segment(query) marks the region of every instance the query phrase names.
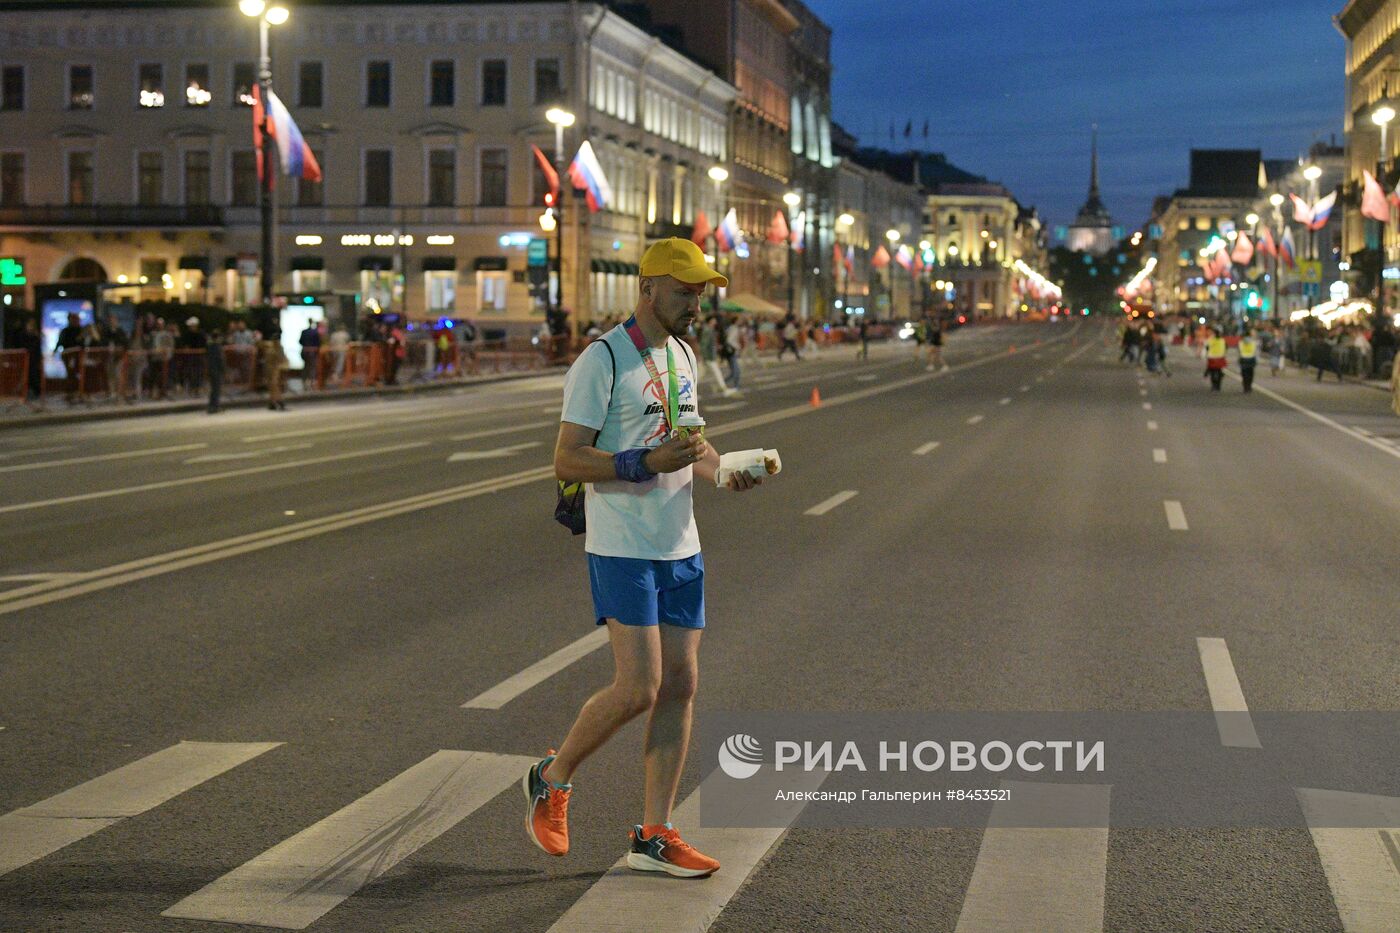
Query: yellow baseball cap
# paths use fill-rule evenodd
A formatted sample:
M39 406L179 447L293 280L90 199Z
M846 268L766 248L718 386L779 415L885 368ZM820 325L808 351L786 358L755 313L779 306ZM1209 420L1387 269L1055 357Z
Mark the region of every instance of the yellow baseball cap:
M706 257L698 246L690 240L673 237L654 242L645 252L640 262L640 275L644 277L651 276L671 276L688 284L711 283L723 287L728 287L728 279L706 265Z

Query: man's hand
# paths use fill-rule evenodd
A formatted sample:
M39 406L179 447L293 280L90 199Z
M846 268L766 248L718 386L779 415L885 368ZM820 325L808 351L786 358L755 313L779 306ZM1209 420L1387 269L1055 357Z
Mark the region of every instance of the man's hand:
M762 484L762 478L752 476L746 471L740 471L732 472L727 481L727 488L732 491L746 491Z
M683 437L673 438L649 451L644 458L643 463L647 468L656 473L673 473L685 467L694 465L705 456L709 448L701 435L695 434Z

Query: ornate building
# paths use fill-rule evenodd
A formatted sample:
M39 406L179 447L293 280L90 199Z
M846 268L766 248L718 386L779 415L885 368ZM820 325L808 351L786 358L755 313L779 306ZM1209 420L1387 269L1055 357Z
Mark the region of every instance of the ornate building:
M1104 255L1114 247L1115 241L1112 219L1100 197L1097 149L1097 126L1093 131L1091 146L1091 176L1088 196L1075 221L1068 229L1066 244L1071 250L1091 253L1096 256Z

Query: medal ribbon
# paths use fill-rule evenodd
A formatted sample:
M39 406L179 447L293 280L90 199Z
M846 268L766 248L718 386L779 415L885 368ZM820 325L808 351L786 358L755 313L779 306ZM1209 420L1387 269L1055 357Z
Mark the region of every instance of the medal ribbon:
M674 429L678 418L678 383L673 355L668 337L666 348L668 370L667 391L663 413L665 418L668 434ZM639 352L651 380L660 386L661 380L651 355L649 347L636 321L635 316L631 316L622 326Z

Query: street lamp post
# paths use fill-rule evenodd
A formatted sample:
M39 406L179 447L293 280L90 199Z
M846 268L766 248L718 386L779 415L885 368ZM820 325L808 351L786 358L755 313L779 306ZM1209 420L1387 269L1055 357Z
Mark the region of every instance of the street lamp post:
M1378 153L1376 173L1377 182L1384 187L1386 174L1385 165L1388 150L1387 145L1387 133L1389 124L1397 117L1395 109L1383 103L1371 115L1372 121L1378 126L1380 133L1380 147ZM1385 275L1386 254L1384 241L1388 224L1384 222L1378 222L1377 247L1378 258L1377 269L1377 302L1373 321L1378 324L1388 316L1386 310Z
M787 242L787 311L789 317L794 317L795 313L794 303L795 299L793 231L791 225L795 218L794 212L802 199L800 195L793 191L788 191L783 196L783 200L788 209L789 228Z
M716 269L720 267L720 254L718 236L718 229L723 220L723 212L721 186L729 177L728 171L723 166L715 165L708 170L708 177L713 181L715 192L715 201L716 221L712 228L713 247ZM717 318L720 310L720 290L716 288L713 293L712 302L712 312Z
M1304 177L1309 183L1309 205L1315 205L1318 198L1318 181L1322 174L1322 168L1316 165L1309 165L1304 171ZM1316 233L1310 221L1308 225L1308 256L1310 261L1317 261L1317 240ZM1315 293L1310 289L1307 296L1309 312L1313 310Z
M843 284L842 301L843 321L849 314L849 289L850 269L843 269L842 280ZM843 212L837 217L836 222L838 229L845 229L849 232L854 223L854 217L848 212ZM838 236L837 243L841 242Z
M245 15L257 19L259 26L259 67L257 79L263 118L261 129L262 135L262 176L260 180L261 259L261 302L263 306L271 306L273 299L276 263L276 215L274 197L277 153L271 125L269 100L272 84L269 27L286 23L290 15L287 8L279 5L268 7L265 0L240 0L239 9Z
M1276 318L1282 319L1282 310L1279 303L1280 297L1281 262L1278 244L1275 243L1273 259L1273 310ZM1283 232L1283 217L1281 209L1285 199L1281 192L1275 192L1270 195L1269 202L1273 209L1274 221L1280 238Z
M558 107L553 107L546 111L546 119L554 126L555 136L554 160L557 174L560 179L560 188L553 207L554 213L557 269L556 284L551 301L547 301L556 326L562 309L563 273L563 235L564 229L562 209L565 187L563 179L565 172L563 160L563 132L565 128L574 125L576 118L574 114Z
M887 264L888 276L889 306L890 318L894 319L895 301L894 276L893 269L895 264L893 253L896 245L901 237L900 231L891 227L886 232L886 239L890 242L891 252L890 262Z

